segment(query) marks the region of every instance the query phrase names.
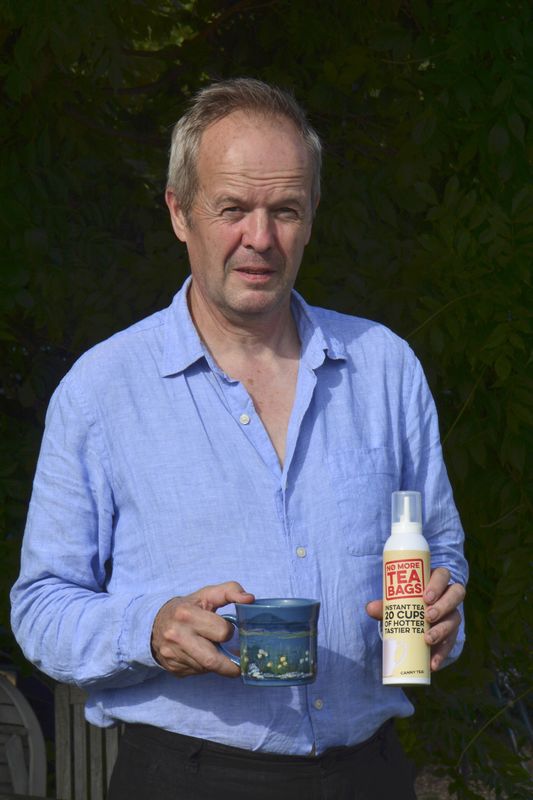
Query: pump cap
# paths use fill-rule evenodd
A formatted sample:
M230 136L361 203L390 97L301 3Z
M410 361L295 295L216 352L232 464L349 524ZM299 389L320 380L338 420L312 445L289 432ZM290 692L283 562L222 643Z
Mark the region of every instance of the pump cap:
M392 493L392 531L405 532L420 533L422 528L422 510L421 493L416 491L398 491Z

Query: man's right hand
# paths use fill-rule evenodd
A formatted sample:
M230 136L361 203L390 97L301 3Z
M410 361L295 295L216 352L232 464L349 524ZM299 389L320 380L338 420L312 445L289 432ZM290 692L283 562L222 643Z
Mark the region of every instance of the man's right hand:
M234 602L243 603L250 603L254 601L254 596L246 591L237 582L227 582L222 584L207 586L187 596L172 598L160 609L155 619L152 631L151 643L153 655L160 665L178 677L214 672L227 677L238 677L240 673L239 668L216 647L214 642L223 642L231 638L233 631L232 625L214 612L218 608Z

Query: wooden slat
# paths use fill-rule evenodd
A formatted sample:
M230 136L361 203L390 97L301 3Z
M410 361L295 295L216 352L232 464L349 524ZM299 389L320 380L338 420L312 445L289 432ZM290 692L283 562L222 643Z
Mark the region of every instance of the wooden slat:
M12 703L9 705L1 703L0 706L0 726L7 724L20 724L21 719L20 714L16 707Z
M105 795L104 770L103 756L104 752L103 739L104 735L102 729L92 725L88 725L89 733L89 756L90 778L90 794L91 800L104 800Z
M12 771L12 784L22 787L23 780L25 785L24 793L30 792L44 795L46 784L46 757L44 740L41 728L36 716L24 695L5 677L0 674L0 694L2 702L0 707L3 719L8 725L15 723L24 727L24 735L13 733L3 746L6 750L7 759Z
M116 727L114 728L109 728L105 729L105 749L106 771L106 790L109 785L111 774L117 758L118 750L118 746L120 735L120 729Z
M71 800L72 794L72 738L69 699L69 686L58 684L55 689L55 745L56 791L58 800Z
M14 734L23 737L27 735L27 730L25 726L21 724L16 725L6 724L0 723L0 745L4 744L10 736Z
M57 800L105 800L111 774L117 757L119 740L123 730L123 726L102 729L91 725L84 719L84 710L86 699L86 693L77 687L58 684L55 690L56 722L56 782Z
M11 771L6 761L5 763L0 764L0 791L13 791L13 788L11 775Z
M87 729L84 716L84 711L83 706L77 704L73 706L73 742L74 762L73 766L74 776L74 796L75 800L89 800L88 789L88 770L87 747Z
M48 797L46 798L42 795L38 796L32 795L27 795L13 794L8 791L4 792L4 790L0 788L0 800L57 800L56 798L52 798Z
M80 705L85 706L86 698L86 694L84 690L78 687L73 685L68 685L69 695L69 701L71 705Z
M25 763L23 746L21 737L17 735L12 735L6 743L5 750L8 763L11 775L12 786L15 793L24 794L28 792L28 771Z

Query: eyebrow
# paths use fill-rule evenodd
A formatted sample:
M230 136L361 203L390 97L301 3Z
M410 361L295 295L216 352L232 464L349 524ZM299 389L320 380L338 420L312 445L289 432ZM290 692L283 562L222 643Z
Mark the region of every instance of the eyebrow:
M215 198L216 205L243 205L244 203L243 198L239 198L235 196L229 196L225 195L220 197Z
M246 206L247 204L246 200L242 197L240 198L236 196L225 195L215 199L216 205L242 206ZM305 206L304 198L300 198L296 196L293 195L281 198L278 202L271 204L275 207L290 205L294 205L303 210Z

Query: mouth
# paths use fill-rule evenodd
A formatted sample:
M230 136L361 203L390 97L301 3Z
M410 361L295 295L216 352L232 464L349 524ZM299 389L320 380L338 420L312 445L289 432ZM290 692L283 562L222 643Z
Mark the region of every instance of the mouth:
M245 284L259 286L267 284L275 274L275 270L265 267L244 266L235 268L234 271Z
M258 275L260 276L273 274L275 270L265 267L246 267L241 267L235 268L235 272L243 273L249 275Z

